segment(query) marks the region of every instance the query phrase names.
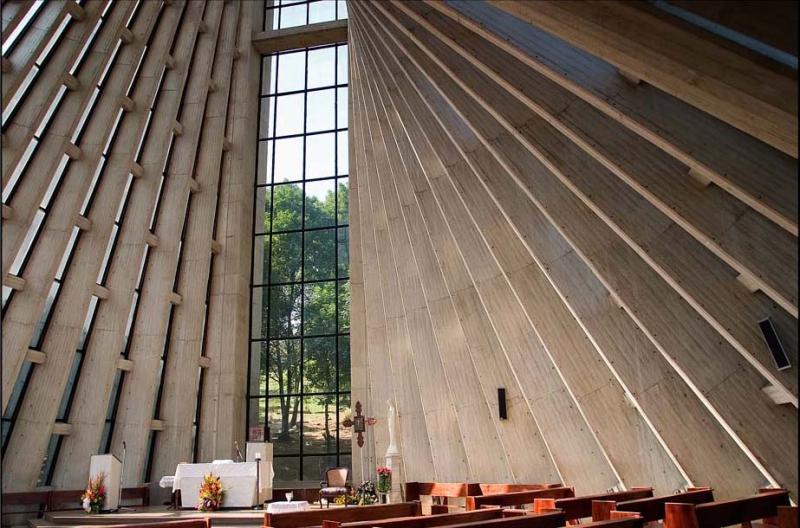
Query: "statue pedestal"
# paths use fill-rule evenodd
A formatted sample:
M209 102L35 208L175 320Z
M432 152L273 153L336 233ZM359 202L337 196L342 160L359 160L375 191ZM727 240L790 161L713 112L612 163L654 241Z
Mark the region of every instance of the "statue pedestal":
M404 480L404 476L402 473L402 467L401 456L399 454L386 454L385 461L385 465L392 470L392 485L391 490L389 493L389 503L398 503L403 502L401 484Z

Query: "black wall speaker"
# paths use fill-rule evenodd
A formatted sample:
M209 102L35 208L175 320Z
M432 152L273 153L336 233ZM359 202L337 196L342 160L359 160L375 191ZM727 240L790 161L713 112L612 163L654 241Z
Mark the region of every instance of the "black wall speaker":
M770 318L766 318L758 323L776 366L778 370L783 370L791 368L791 364L780 340L775 327Z
M500 419L507 419L506 394L505 388L497 388L498 396L498 401L499 415Z

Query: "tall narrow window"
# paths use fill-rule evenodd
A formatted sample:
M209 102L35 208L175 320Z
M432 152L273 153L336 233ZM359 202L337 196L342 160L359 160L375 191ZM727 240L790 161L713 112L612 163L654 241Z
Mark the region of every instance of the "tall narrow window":
M325 468L351 465L350 435L340 425L350 410L348 238L347 93L347 44L335 45L277 53L263 58L258 165L256 183L252 291L250 369L248 427L266 427L274 444L276 482L318 482Z

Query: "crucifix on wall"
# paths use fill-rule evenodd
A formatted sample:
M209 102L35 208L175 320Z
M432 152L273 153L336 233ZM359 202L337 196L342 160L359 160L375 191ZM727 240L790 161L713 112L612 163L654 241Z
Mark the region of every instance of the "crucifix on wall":
M362 406L359 400L357 401L355 407L355 414L351 419L349 417L342 421L342 425L347 428L353 427L353 431L357 436L357 444L359 447L363 447L364 441L363 434L366 430L366 426L373 426L377 421L375 418L362 415Z

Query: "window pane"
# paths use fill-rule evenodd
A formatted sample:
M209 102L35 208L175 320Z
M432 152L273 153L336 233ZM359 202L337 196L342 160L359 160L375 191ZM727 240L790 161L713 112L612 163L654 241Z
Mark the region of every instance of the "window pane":
M273 468L275 472L274 481L277 482L296 482L301 478L300 473L300 459L298 455L293 457L279 457L273 459Z
M305 335L311 335L330 334L335 333L336 327L335 304L335 281L321 283L307 284L305 288L304 325L304 329Z
M334 226L334 200L335 180L326 180L307 182L305 185L305 227L308 228Z
M274 97L261 98L260 107L259 138L266 138L274 136L275 124L275 110L276 98Z
M274 455L299 453L300 426L300 397L294 396L268 398L268 419L271 439L274 445ZM277 466L274 471L278 472Z
M280 28L294 27L307 24L307 4L301 4L288 7L281 8L280 19Z
M300 229L302 226L302 211L303 193L301 184L290 184L288 185L275 185L273 191L273 211L272 228L273 232Z
M271 187L260 187L256 189L255 219L254 230L256 234L265 233L269 231L270 224L271 204Z
M349 151L347 137L347 131L338 132L337 137L338 142L337 147L337 175L345 175L349 173Z
M352 428L344 428L340 426L339 431L339 451L343 453L352 451ZM344 417L352 415L351 406L351 396L348 394L341 394L339 397L340 423L344 420Z
M351 390L351 377L350 340L350 336L338 336L339 372L339 391L348 392Z
M275 93L276 79L277 68L276 64L277 60L277 55L263 57L262 62L261 95L266 95ZM267 10L267 14L273 11L271 10ZM277 16L277 11L274 12Z
M268 384L269 396L285 397L290 394L297 394L301 392L300 381L300 362L301 358L300 345L300 339L271 341L269 348L269 380Z
M348 71L349 67L348 60L348 44L344 44L336 47L337 57L337 84L348 84ZM340 12L340 19L341 17L341 10Z
M336 80L336 47L329 47L311 50L308 51L308 89L335 85Z
M252 321L251 337L255 339L263 338L267 337L268 313L268 309L267 298L268 292L266 287L253 287L252 292L251 317Z
M322 1L312 2L309 5L309 24L336 20L336 4L335 0L320 0Z
M303 132L304 100L304 94L296 94L280 96L277 99L275 134L277 137L304 133Z
M338 264L337 268L338 278L349 277L349 229L345 227L338 229L338 243L337 250Z
M320 482L324 478L324 474L327 469L337 466L335 455L331 455L327 456L316 456L304 457L303 462L303 477L304 481ZM352 479L352 474L349 478Z
M282 93L292 91L303 90L305 85L305 70L306 62L305 51L281 54L278 57L278 77L277 81L278 93ZM300 6L304 11L306 6ZM287 10L283 10L284 15Z
M298 181L302 179L303 167L303 137L280 139L275 141L274 182L278 183L290 181Z
M269 283L269 259L270 251L268 235L254 236L253 261L253 281L254 285L260 285Z
M335 129L335 120L336 90L331 89L309 92L307 102L307 124L306 133L328 130Z
M273 155L274 141L261 140L258 145L258 163L256 185L261 185L269 183L272 183Z
M280 337L287 337L299 335L300 331L301 293L303 288L299 285L285 285L281 286L271 286L269 289L270 294L269 327L269 334L271 338Z
M320 338L309 338L304 340L304 393L309 394L327 392L336 392L336 337L322 337Z
M335 229L318 230L305 232L305 257L304 280L308 281L317 280L334 279L336 271L335 248Z
M349 224L349 181L347 177L343 178L339 178L337 182L338 188L338 196L337 194L338 208L337 212L338 218L338 224Z
M250 396L262 396L266 394L267 386L267 341L251 342L250 357ZM251 404L254 402L251 399Z
M339 325L338 332L345 332L349 331L350 325L350 283L347 281L339 281L338 296L338 306L339 312L338 325Z
M308 136L306 139L307 143L306 173L304 178L309 179L333 176L335 173L335 142L333 133Z
M292 282L296 282L301 280L302 238L302 233L298 232L279 234L272 235L271 262L271 275L265 278L265 282L277 283Z
M336 451L336 447L337 403L335 395L322 395L318 396L308 396L304 398L303 425L303 446L304 454L315 453L328 453ZM307 465L308 458L304 458L304 472Z
M348 87L337 88L337 128L347 128L348 124Z

